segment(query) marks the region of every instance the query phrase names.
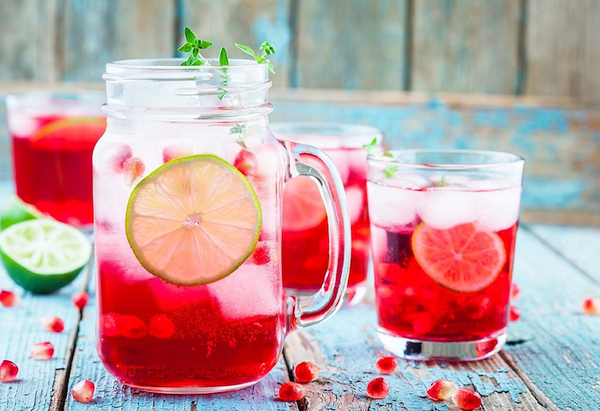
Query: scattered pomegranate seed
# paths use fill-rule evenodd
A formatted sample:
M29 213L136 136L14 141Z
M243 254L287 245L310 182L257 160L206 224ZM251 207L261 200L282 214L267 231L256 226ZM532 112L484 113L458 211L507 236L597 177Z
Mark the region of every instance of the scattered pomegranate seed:
M113 149L114 153L112 156L112 166L113 170L117 173L122 173L124 170L124 162L132 156L132 150L130 146L122 144L124 145L119 145Z
M520 319L521 315L520 311L516 306L512 306L510 307L509 316L509 320L512 322L518 321Z
M146 324L139 318L135 316L131 315L125 315L120 317L117 325L119 329L121 335L127 338L138 339L145 337L147 335L148 331Z
M153 336L162 339L167 339L172 337L175 333L175 325L171 319L168 316L161 314L151 317L148 327L148 333Z
M82 310L87 304L89 300L89 296L87 292L81 291L82 292L77 292L72 295L72 300L74 304L78 309Z
M165 147L162 152L163 162L165 163L174 159L189 156L193 154L193 148L191 144L181 143L179 144L175 144Z
M515 283L514 282L511 286L510 297L511 301L513 301L517 298L520 293L520 287Z
M0 365L0 382L5 383L14 381L17 377L18 369L17 365L13 362L8 360L4 360Z
M309 361L305 361L307 362L302 362L297 365L294 370L295 380L300 383L307 383L315 380L318 376L319 372L319 368L313 363Z
M457 389L456 384L450 381L446 380L438 380L431 383L427 390L427 395L433 400L439 401L443 401L451 398L454 393Z
M73 398L77 401L83 403L87 403L91 402L94 394L95 386L91 381L87 380L82 380L77 383L73 388L72 393Z
M134 182L142 177L144 173L145 169L145 164L140 158L136 157L130 157L123 162L123 170L125 182L130 187Z
M13 307L19 304L19 297L12 292L13 291L1 290L0 293L0 304L1 304L5 307Z
M62 332L64 329L64 323L62 319L58 317L54 316L46 316L41 319L41 323L44 328L51 332L58 333Z
M30 353L31 357L35 360L48 360L52 358L54 354L54 349L53 345L49 342L41 342L43 343L38 343L33 346Z
M291 382L287 382L280 387L279 392L279 397L281 401L288 402L293 402L298 401L303 398L304 398L305 394L305 390L303 386L297 383Z
M379 377L370 381L368 385L366 390L369 397L376 399L381 399L386 397L389 392L389 385L383 377Z
M454 404L463 410L473 410L481 406L482 400L480 396L477 392L467 388L458 388L452 396L452 400Z
M588 315L598 315L600 312L600 300L592 298L589 298L583 301L582 308L583 312Z
M391 356L385 356L379 358L376 362L376 368L379 373L384 374L392 374L397 367L398 363L395 357Z
M255 174L258 165L258 161L256 156L251 152L244 149L239 152L234 161L234 165L240 172L246 176L251 176Z

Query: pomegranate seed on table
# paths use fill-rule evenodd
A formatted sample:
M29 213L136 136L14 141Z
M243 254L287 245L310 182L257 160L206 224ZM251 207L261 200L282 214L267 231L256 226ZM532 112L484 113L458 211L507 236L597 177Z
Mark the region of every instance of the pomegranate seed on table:
M89 403L93 398L95 386L91 381L87 380L82 380L75 385L72 390L72 395L75 400L82 403Z
M287 382L280 387L279 392L279 397L281 401L288 402L293 402L298 401L303 398L304 398L305 394L305 390L303 386L297 383L291 382Z
M369 397L376 399L383 399L388 395L389 391L389 385L383 377L377 377L369 382L366 390Z
M512 301L516 299L520 293L520 287L515 283L514 282L511 286L510 295L510 300Z
M58 317L54 316L46 316L41 319L41 323L44 328L51 332L58 333L62 332L64 329L64 323L62 319Z
M585 300L584 301L582 305L582 310L584 314L591 315L598 315L600 312L600 300L593 298L589 298Z
M0 382L5 383L14 381L17 377L18 369L17 365L13 362L8 360L4 360L0 365Z
M52 358L54 354L54 349L53 345L49 342L41 342L43 343L38 343L33 346L30 353L31 357L35 360L48 360Z
M305 361L307 362L302 362L297 365L294 370L294 374L297 382L303 383L307 383L315 380L318 376L319 370L317 366L313 363L309 361Z
M86 306L89 300L89 296L87 292L81 291L82 292L77 292L72 295L72 300L74 305L81 310L82 309Z
M452 400L454 404L463 410L473 410L481 406L482 400L480 396L477 392L467 388L458 388L452 396Z
M510 307L509 316L509 320L512 322L518 321L519 320L521 316L520 311L516 306L512 306Z
M438 380L431 383L427 390L427 395L433 400L439 401L443 401L451 398L454 393L457 389L456 384L450 381L446 380Z
M376 364L376 368L379 373L384 374L392 374L397 367L398 363L395 357L391 356L384 356L377 359Z
M19 302L19 297L11 291L5 290L1 290L0 293L0 304L7 308L16 306Z

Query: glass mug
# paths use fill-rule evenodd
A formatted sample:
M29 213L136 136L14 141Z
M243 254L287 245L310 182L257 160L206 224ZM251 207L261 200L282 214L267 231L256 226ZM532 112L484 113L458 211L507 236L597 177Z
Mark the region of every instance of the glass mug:
M370 251L366 185L367 175L367 152L363 147L376 139L378 146L382 145L382 133L374 127L360 125L320 123L299 123L273 123L270 128L276 137L281 140L313 145L324 151L333 161L341 176L344 186L351 224L352 247L350 271L346 299L348 304L355 304L361 301L366 293ZM313 182L301 177L286 185L284 192L283 231L283 280L285 289L294 294L313 293L320 288L328 261L328 242L326 213L318 188Z
M106 70L107 104L103 110L108 117L107 130L95 148L93 157L95 222L94 231L98 273L98 315L97 351L106 369L125 384L144 390L162 393L213 393L248 387L263 378L278 363L286 333L325 320L341 306L346 288L350 258L350 228L342 181L330 158L312 146L276 140L269 130L268 115L273 109L267 99L270 83L267 65L247 60L232 60L229 67L209 66L182 67L178 59L128 60L109 63ZM284 184L298 176L309 176L319 184L329 218L330 255L323 285L314 295L294 298L284 294L281 269L282 196ZM228 276L202 285L179 286L147 271L155 266L139 255L165 258L163 274L177 276L180 271L201 275L229 255L225 252L217 259L202 250L230 250L241 239L241 228L227 237L214 237L198 203L226 189L233 182L245 181L251 186L262 211L262 225L251 254ZM131 210L143 196L148 199L146 232L159 234L138 243ZM212 163L225 174L201 174L198 164ZM228 218L239 210L223 200L218 201ZM161 189L153 198L147 189L155 180ZM190 249L184 239L194 238L201 247ZM253 216L245 213L237 223L242 225ZM163 223L171 227L177 214L176 231L168 231ZM154 255L144 254L144 247L155 247ZM189 261L201 262L186 271ZM184 233L173 242L171 233Z

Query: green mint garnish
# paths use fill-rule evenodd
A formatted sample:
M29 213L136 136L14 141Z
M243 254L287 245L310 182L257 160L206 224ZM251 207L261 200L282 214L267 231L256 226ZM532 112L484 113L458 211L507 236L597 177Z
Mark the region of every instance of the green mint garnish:
M368 155L377 155L379 152L379 150L377 146L377 138L374 138L370 143L363 145L363 147L367 152Z
M227 51L225 48L226 47L222 47L220 51L219 60L219 65L222 66L228 66L229 64L228 56Z
M270 72L274 74L273 64L271 62L267 57L268 56L275 54L276 51L273 45L269 42L265 40L260 47L260 53L257 54L251 47L241 44L235 43L236 47L245 53L253 57L258 64L267 63Z
M219 60L219 66L228 66L229 64L228 54L226 48L222 47L220 51ZM227 86L231 80L228 74L228 69L224 67L221 71L222 85ZM220 93L217 96L221 101L227 92L224 88L219 88L216 90Z
M186 43L181 46L178 50L182 52L187 52L191 53L188 58L185 62L181 63L182 66L201 66L207 64L207 62L200 52L200 50L208 49L213 43L209 41L198 39L191 29L185 27L184 33L185 35Z
M383 173L386 178L391 178L395 177L396 173L398 170L398 166L389 166L383 170Z
M447 185L446 178L445 180L445 175L442 175L441 179L440 180L436 185L438 187L443 187Z
M230 129L230 134L243 134L247 131L247 127L246 124L243 124L237 123L235 126Z

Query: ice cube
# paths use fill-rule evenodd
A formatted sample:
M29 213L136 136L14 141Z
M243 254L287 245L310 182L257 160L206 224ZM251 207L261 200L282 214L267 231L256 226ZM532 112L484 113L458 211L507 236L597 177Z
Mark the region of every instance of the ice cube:
M343 183L347 184L349 178L350 172L350 161L347 155L347 151L339 150L327 150L326 153L331 159L336 167L341 177Z
M364 198L363 191L360 187L352 186L345 189L346 197L350 220L352 225L359 221L360 217L363 215L364 203Z
M477 224L478 228L495 232L510 228L517 222L519 215L519 211L521 191L521 187L517 187L509 189L475 193L476 197L478 213Z
M405 226L410 224L417 218L416 211L417 202L422 193L417 191L381 185L368 182L369 214L372 222L382 227L392 227Z
M426 224L435 229L444 230L458 225L475 221L478 216L477 197L478 193L465 191L453 191L449 186L448 189L437 189L420 192L419 201L417 207L417 211L420 217Z
M12 135L22 137L28 137L34 134L38 129L40 125L37 119L30 114L21 113L17 112L10 112L8 119L8 125L9 131Z

